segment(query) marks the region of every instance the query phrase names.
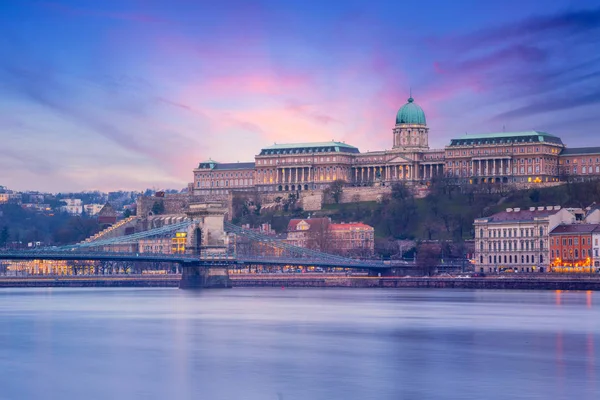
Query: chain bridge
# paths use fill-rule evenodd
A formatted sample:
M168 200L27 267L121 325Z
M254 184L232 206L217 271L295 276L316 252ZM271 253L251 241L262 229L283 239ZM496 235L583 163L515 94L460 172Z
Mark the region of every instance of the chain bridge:
M290 245L282 240L234 225L225 221L226 209L221 203L190 204L185 216L175 218L161 226L127 234L109 235L100 233L77 244L59 247L46 247L29 250L9 251L0 252L0 259L11 260L91 260L146 262L171 262L180 264L182 268L181 288L208 287L230 287L228 275L229 269L242 268L249 266L310 266L348 268L367 270L377 273L383 273L390 270L390 266L381 261L355 259ZM185 252L172 254L155 253L140 250L132 251L141 240L173 234L177 232L186 232Z

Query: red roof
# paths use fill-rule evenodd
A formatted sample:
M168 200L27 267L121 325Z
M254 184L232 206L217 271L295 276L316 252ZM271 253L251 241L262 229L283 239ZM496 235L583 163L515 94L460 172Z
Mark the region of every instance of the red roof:
M553 229L550 234L553 235L565 234L580 233L590 233L594 232L595 233L600 232L600 224L563 224L565 225L560 225Z

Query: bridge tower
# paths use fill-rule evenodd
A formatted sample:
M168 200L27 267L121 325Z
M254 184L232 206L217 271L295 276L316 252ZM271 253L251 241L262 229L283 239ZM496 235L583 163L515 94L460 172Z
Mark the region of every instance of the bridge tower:
M226 288L231 287L227 263L227 250L228 240L224 228L224 220L228 208L219 202L205 202L207 203L190 204L185 214L194 222L188 228L187 234L186 253L198 256L198 263L193 265L182 265L182 277L179 288Z

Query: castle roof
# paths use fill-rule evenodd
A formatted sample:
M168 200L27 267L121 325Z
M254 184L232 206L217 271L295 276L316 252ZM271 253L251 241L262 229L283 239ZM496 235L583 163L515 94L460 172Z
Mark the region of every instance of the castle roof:
M319 153L329 153L333 152L338 153L351 153L355 154L359 153L359 149L355 147L342 142L330 141L332 142L295 143L287 144L275 144L262 149L259 155L294 154Z
M561 151L560 156L565 156L586 155L596 155L600 154L600 147L583 147L579 148L564 148L562 152Z
M459 138L452 139L449 146L468 146L494 144L510 144L533 143L550 143L563 145L562 140L556 136L545 132L535 131L525 131L521 132L506 132L496 133L474 134L467 134Z

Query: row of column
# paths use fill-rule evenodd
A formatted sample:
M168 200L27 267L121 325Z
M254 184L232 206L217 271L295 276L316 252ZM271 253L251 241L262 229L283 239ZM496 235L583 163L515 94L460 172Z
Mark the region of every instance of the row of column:
M380 166L353 167L353 177L355 182L360 183L373 181L377 178L386 181L420 179L430 179L443 173L443 164L431 164L418 166L412 165Z
M430 179L443 174L443 164L435 164L415 165L412 164L408 165L369 166L361 167L283 167L275 169L258 171L257 182L265 184L271 183L276 184L309 183L323 181L333 181L337 179L341 179L358 183L374 182L377 178L385 181Z
M268 172L268 178L274 178L274 183L278 184L301 183L309 183L315 181L333 181L339 179L348 180L350 168L340 167L283 167L275 169L275 176L273 177L272 170ZM264 181L264 177L259 177L259 182Z
M478 176L487 176L506 175L510 174L510 170L512 166L511 159L489 159L485 160L471 160L471 175Z

